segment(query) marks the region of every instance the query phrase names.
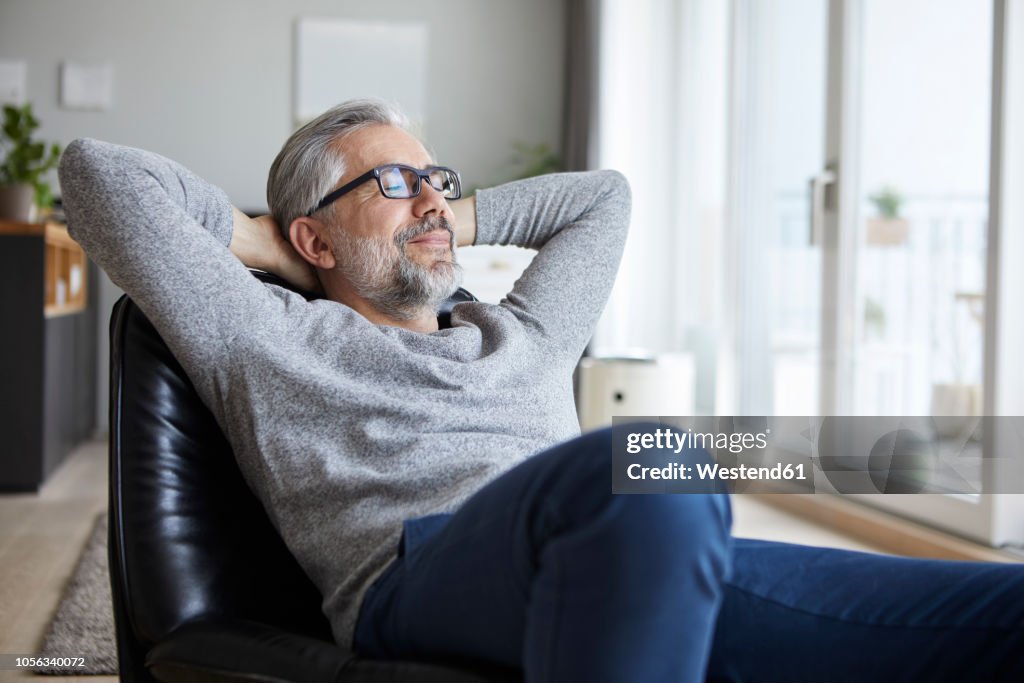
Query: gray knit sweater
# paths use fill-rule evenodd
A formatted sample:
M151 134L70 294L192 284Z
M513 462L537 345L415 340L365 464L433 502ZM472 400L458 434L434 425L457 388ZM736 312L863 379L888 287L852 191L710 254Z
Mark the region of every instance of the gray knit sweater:
M570 377L610 292L626 236L630 204L628 187L622 175L609 171L554 175L507 184L477 193L477 244L516 244L539 252L501 304L465 303L454 308L451 328L427 334L372 323L343 304L327 300L307 301L289 290L258 282L226 247L232 237L232 212L226 195L178 164L152 153L82 138L67 146L59 170L71 235L150 318L192 380L233 447L241 470L288 546L323 595L323 607L339 644L350 645L362 594L395 555L404 519L451 511L482 486L527 457L579 433Z

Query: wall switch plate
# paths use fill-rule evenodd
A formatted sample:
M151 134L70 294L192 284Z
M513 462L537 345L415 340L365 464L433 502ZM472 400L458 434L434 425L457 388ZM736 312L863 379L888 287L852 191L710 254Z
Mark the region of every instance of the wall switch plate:
M26 96L26 62L23 61L0 59L0 104L6 104L19 105L24 104Z
M62 107L70 109L97 110L105 111L111 108L113 101L113 65L89 65L70 61L61 63L60 102Z

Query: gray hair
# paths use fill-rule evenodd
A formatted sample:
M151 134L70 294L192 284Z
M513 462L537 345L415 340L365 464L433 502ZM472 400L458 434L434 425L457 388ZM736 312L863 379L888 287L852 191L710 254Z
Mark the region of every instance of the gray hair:
M409 121L398 109L382 100L369 98L350 100L337 105L303 126L290 136L275 159L269 172L267 187L267 201L272 215L287 241L289 226L294 219L306 215L345 173L345 160L340 150L332 144L342 137L370 125L383 124L409 130Z

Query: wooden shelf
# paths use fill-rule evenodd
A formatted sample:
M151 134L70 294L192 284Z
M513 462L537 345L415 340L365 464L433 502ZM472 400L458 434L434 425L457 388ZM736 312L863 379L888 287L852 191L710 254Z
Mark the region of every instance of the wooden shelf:
M46 252L45 287L45 299L44 314L48 317L83 311L87 301L88 264L83 250L67 233L66 227L57 224L47 223L45 233Z
M46 230L47 223L29 223L0 219L0 235L33 236L44 235Z
M82 249L68 234L65 226L53 222L39 223L25 223L9 221L0 221L0 235L11 236L42 236L45 244L44 281L44 315L48 318L84 311L88 300L88 262Z

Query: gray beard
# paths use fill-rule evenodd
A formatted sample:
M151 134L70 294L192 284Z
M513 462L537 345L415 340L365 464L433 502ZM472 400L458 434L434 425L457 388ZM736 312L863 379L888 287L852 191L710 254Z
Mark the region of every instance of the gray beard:
M456 260L456 249L453 229L445 218L428 218L398 232L392 241L382 236L363 238L352 237L342 229L334 229L334 237L343 257L338 259L336 268L349 282L357 294L382 313L393 319L407 321L423 315L436 315L442 303L456 291L462 282L463 270ZM404 249L410 240L440 228L447 229L450 238L451 260L440 260L428 266L423 265L411 260Z

